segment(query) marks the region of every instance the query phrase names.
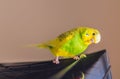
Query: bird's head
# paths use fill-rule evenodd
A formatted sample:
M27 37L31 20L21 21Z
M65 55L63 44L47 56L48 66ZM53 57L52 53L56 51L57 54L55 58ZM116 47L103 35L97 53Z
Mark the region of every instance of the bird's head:
M80 29L80 33L81 37L85 44L89 45L93 43L97 44L98 43L100 42L101 38L100 32L96 29L87 27L81 27Z

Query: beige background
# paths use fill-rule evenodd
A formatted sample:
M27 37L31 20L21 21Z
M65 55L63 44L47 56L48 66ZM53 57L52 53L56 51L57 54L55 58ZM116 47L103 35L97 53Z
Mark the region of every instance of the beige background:
M30 44L38 43L51 39L55 37L61 33L74 27L84 25L94 27L99 29L102 35L102 40L98 45L94 45L90 46L86 52L87 53L96 51L104 49L107 49L110 60L110 62L112 66L113 79L120 79L120 50L120 45L119 47L120 41L120 30L119 32L120 26L120 1L118 0L0 0L0 61L1 63L6 62L16 62L37 61L42 61L52 59L54 58L48 50L33 48L27 48L26 46Z

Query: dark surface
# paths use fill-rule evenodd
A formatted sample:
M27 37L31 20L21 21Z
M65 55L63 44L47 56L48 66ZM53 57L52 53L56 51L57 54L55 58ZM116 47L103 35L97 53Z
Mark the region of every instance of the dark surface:
M106 50L100 50L102 51L91 53L93 54L89 54L88 53L87 58L84 58L77 61L72 59L62 59L60 60L60 64L53 64L52 61L36 62L32 62L16 63L9 63L1 64L0 67L0 79L50 79L48 78L53 79L80 79L82 71L85 75L85 79L112 79L111 74L110 68L110 64L109 64L106 52ZM58 76L57 77L55 76L59 74L58 73L67 68L73 63L76 62L76 64L72 67L64 74L61 77L60 75Z

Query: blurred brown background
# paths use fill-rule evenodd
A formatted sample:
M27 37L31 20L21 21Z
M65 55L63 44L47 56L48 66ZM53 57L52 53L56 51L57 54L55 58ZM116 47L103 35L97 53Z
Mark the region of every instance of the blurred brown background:
M120 61L119 63L120 57L120 53L119 55L120 49L120 41L120 30L119 32L120 26L120 1L118 0L66 0L62 0L64 1L58 0L0 0L0 63L7 62L17 62L38 61L42 61L46 60L53 59L53 57L49 51L44 49L30 48L27 47L27 45L41 42L46 41L53 38L57 36L61 33L70 29L77 26L81 26L84 25L94 27L99 29L102 35L102 40L99 44L95 45L91 45L86 52L87 53L97 51L104 49L108 49L107 50L110 60L110 62L112 66L113 79L119 79L120 77Z

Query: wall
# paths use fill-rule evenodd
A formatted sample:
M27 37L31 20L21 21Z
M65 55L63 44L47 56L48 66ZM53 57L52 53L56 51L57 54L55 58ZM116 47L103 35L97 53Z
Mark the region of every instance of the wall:
M40 43L44 41L46 41L53 38L57 36L61 33L77 26L81 26L84 25L94 27L99 29L102 35L102 40L99 44L95 45L91 45L86 52L87 53L96 51L104 49L108 49L107 50L110 60L110 62L112 66L113 79L119 79L120 77L119 72L120 68L119 57L119 53L120 45L119 47L120 41L119 43L120 38L119 34L120 34L119 28L120 24L120 1L118 0L88 0L90 1L82 0L73 0L75 1L69 0L63 0L65 1L57 0L0 0L0 61L1 63L6 62L16 62L37 61L43 61L48 60L53 58L52 54L47 50L27 47L27 45L36 43Z

